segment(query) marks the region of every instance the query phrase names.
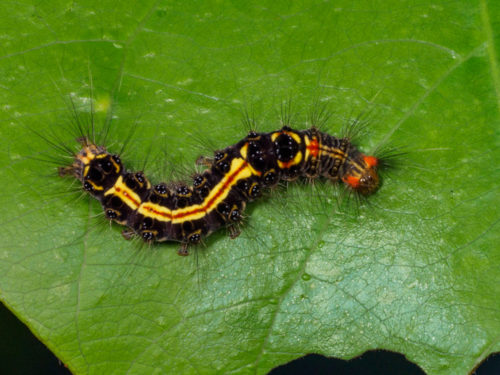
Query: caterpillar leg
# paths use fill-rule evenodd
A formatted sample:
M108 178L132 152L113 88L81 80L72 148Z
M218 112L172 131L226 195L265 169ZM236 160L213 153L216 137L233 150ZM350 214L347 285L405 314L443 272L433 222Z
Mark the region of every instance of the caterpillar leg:
M196 165L208 167L210 167L213 165L214 159L209 157L203 156L199 156L196 161Z
M124 239L129 240L130 240L134 237L135 233L133 230L128 229L124 229L121 233Z
M235 225L230 225L229 227L228 225L229 235L231 239L233 239L237 238L241 233L239 226Z
M74 173L74 167L72 166L67 166L63 167L58 167L58 175L61 177L63 177L67 175L73 175Z
M188 256L189 254L188 247L188 243L182 242L180 247L177 252L178 255L181 256Z

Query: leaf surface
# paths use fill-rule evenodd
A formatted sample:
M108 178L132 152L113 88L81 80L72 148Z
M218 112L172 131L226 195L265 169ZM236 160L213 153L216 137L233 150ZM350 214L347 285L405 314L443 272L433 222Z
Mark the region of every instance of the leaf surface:
M403 353L430 374L466 374L491 353L500 350L499 143L500 72L498 59L500 8L495 2L368 1L292 2L122 2L100 1L3 2L0 6L0 102L0 178L3 182L0 257L0 298L75 373L262 373L309 352L349 359L370 349L381 348ZM337 205L338 193L329 183L291 184L250 205L242 236L232 241L222 231L207 238L206 246L187 258L177 257L175 243L143 248L120 237L121 227L106 225L99 203L79 196L77 184L55 176L55 166L38 160L60 155L40 134L75 147L68 97L73 99L80 118L89 117L91 95L95 100L95 124L101 131L107 118L112 118L107 147L117 153L127 136L133 138L123 158L129 167L141 169L148 156L146 173L154 182L189 174L197 157L238 141L247 131L239 123L242 107L255 111L260 131L278 129L281 102L292 97L292 109L298 112L296 127L305 127L305 114L315 101L328 102L334 112L325 130L337 134L348 118L367 113L369 135L360 140L361 149L368 150L385 141L404 147L409 153L399 158L399 168L385 178L381 190L356 208Z

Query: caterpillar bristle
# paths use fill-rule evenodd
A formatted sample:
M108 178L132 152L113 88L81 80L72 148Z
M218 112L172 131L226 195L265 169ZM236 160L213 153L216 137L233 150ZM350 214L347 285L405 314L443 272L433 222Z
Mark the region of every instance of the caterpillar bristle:
M179 255L188 255L190 247L202 243L203 238L223 227L227 228L231 238L238 237L245 218L244 211L247 203L259 198L263 191L274 187L281 182L291 182L303 177L311 182L322 176L334 182L341 181L348 187L347 191L360 199L375 192L379 188L378 170L380 166L378 157L364 155L346 138L338 138L321 131L315 126L307 130L295 130L290 127L293 118L289 101L282 106L282 129L265 133L251 132L236 144L215 152L213 157L199 157L197 163L204 168L194 174L191 185L181 182L160 183L153 186L142 172L130 172L125 169L119 156L109 153L104 146L96 145L87 135L78 139L82 149L77 152L71 165L59 167L60 176L72 175L82 183L84 190L101 202L106 218L127 227L123 234L126 239L141 238L147 244L166 241L180 241ZM325 121L326 112L322 109L310 117L317 125Z

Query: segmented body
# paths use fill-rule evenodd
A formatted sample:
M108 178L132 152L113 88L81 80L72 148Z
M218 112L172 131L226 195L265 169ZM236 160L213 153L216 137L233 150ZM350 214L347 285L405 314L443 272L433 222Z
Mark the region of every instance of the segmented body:
M285 126L277 131L266 133L251 132L239 142L222 150L216 151L213 158L200 158L198 162L209 167L203 173L195 175L192 186L179 185L172 190L165 182L152 186L142 172L129 172L125 170L119 157L111 154L103 147L91 143L86 139L82 140L82 149L77 153L71 166L60 169L61 175L72 174L81 181L85 190L101 202L107 218L129 227L124 233L129 237L138 235L148 242L181 241L180 255L188 255L188 246L199 243L203 237L223 227L228 227L232 238L239 234L238 224L241 220L246 203L259 197L263 189L275 186L280 180L293 181L300 177L312 179L322 176L332 181L342 181L350 187L362 194L367 195L375 191L380 183L376 171L378 158L365 155L358 151L347 138L337 138L314 128L298 131Z

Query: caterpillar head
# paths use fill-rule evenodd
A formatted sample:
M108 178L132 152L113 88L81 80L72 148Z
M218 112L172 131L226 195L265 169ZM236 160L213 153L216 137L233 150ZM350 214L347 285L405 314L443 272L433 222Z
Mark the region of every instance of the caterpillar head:
M123 173L123 167L120 158L116 155L109 154L104 147L92 144L86 138L79 141L82 145L81 150L74 156L74 160L72 166L63 167L59 169L60 176L68 175L72 175L82 182L83 188L95 196L101 195L108 189L113 186L117 179Z
M347 167L342 177L342 181L355 191L363 195L369 195L375 192L378 188L380 184L380 180L377 171L377 167L379 163L379 159L374 156L368 156L360 153L355 157L347 162Z

